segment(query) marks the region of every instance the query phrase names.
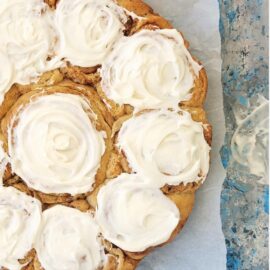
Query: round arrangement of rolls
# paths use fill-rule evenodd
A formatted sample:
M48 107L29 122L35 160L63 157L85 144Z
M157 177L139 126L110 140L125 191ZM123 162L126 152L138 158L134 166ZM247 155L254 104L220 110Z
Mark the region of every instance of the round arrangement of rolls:
M185 224L193 208L196 191L206 180L209 169L212 132L203 107L207 91L207 76L204 67L188 50L189 45L182 35L167 20L155 13L150 7L140 0L2 0L0 4L0 125L0 268L6 270L57 270L61 269L84 270L131 270L136 268L140 261L154 249L173 241Z

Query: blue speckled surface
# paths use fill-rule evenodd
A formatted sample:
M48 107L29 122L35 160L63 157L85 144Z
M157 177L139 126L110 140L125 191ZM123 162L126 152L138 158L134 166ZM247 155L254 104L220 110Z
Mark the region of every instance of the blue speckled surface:
M268 239L269 191L267 166L263 167L266 174L261 173L262 169L252 172L252 166L257 166L252 162L242 163L237 160L238 155L233 155L235 145L231 143L235 133L239 131L239 125L242 125L241 129L251 133L260 125L260 134L254 137L259 142L254 151L261 151L262 158L267 164L268 158L267 147L269 142L264 131L268 129L267 122L263 122L268 116L268 76L268 0L220 0L220 10L221 14L220 29L222 40L222 55L223 61L222 78L224 97L224 109L226 121L226 134L225 143L221 151L223 164L227 171L227 176L223 186L221 198L221 213L224 233L226 240L227 252L227 269L240 270L244 269L263 270L269 269L268 262ZM251 135L244 135L247 142L240 154L248 153L250 145L248 141Z

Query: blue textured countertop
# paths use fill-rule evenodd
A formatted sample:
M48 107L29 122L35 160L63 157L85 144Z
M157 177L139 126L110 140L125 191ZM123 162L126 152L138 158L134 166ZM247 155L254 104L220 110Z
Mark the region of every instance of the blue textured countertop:
M268 229L269 201L268 156L268 90L269 86L268 75L268 1L258 0L246 1L242 0L234 1L220 1L220 10L221 14L220 29L222 40L222 56L223 62L222 77L224 101L224 110L226 122L226 135L225 144L221 151L222 161L227 172L227 176L223 186L221 205L221 210L223 229L226 239L227 253L227 269L265 270L269 269L268 262Z

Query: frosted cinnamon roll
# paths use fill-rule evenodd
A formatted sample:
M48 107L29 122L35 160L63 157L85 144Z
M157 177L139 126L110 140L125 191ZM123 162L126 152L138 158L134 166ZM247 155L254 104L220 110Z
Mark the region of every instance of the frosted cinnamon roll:
M97 202L96 217L101 229L103 236L108 240L125 251L134 252L139 252L166 242L170 237L180 221L180 214L178 209L174 203L164 195L159 189L146 187L143 183L141 175L120 174L120 176L105 185L99 192L97 198Z
M123 36L123 31L126 29L124 25L127 21L127 16L123 8L119 6L112 0L60 0L57 5L55 19L57 28L60 35L60 49L59 54L75 65L86 67L91 67L102 64L116 41Z
M91 191L95 180L95 176L99 167L102 155L105 151L105 144L103 131L97 131L94 121L97 117L91 109L89 102L86 99L79 95L63 93L55 93L38 97L32 96L29 103L19 107L17 111L9 124L8 133L8 139L9 153L12 170L25 181L29 187L45 193L68 193L72 195Z
M54 47L57 46L56 41L56 35L53 29L53 21L52 12L49 10L47 5L41 0L1 0L0 11L0 43L2 51L7 54L14 67L14 81L18 83L26 84L36 79L42 73L60 66L60 62L58 58L54 57Z
M57 270L61 269L84 270L96 270L103 264L105 255L99 236L100 233L99 228L94 219L90 213L83 213L76 209L58 205L51 208L43 212L41 226L35 242L35 247L39 261L44 269Z
M143 176L149 185L162 188L165 184L172 185L186 184L194 182L204 181L207 175L209 168L209 157L210 147L207 143L204 136L204 129L202 124L192 120L191 115L187 112L181 111L178 113L174 111L162 110L154 110L156 111L145 112L132 118L124 123L118 135L118 146L123 151L127 158L129 165L133 171L138 173Z
M0 64L1 62L0 69L0 105L1 105L4 99L5 93L9 90L12 85L14 81L14 69L13 65L10 60L8 56L8 55L1 51L0 52Z
M3 267L13 270L21 269L22 265L18 261L19 259L23 259L32 248L34 240L36 236L38 228L40 224L41 216L41 205L39 201L23 193L12 187L1 187L0 190L0 262L0 268Z
M191 99L194 82L202 67L196 62L195 62L185 46L184 41L180 33L173 29L167 29L165 30L143 30L130 37L124 37L117 43L112 52L106 59L100 71L102 79L101 83L103 90L110 99L119 104L130 104L138 110L156 108L177 108L179 102Z

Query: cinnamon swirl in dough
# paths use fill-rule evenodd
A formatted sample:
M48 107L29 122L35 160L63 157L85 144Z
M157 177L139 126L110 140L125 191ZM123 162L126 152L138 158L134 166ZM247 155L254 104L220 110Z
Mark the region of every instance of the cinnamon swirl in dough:
M40 223L41 217L41 203L34 198L28 196L12 187L0 187L0 262L0 266L13 270L21 269L22 266L18 260L23 259L32 248Z

